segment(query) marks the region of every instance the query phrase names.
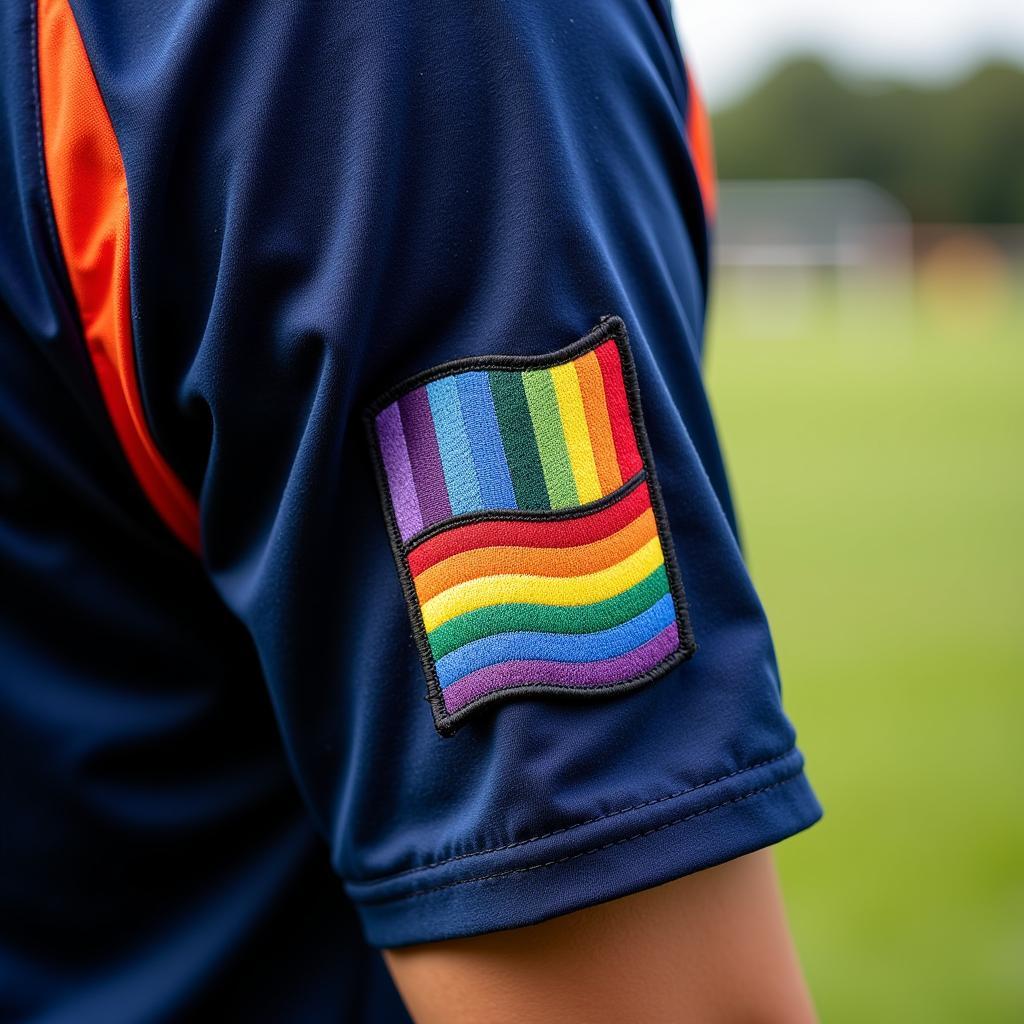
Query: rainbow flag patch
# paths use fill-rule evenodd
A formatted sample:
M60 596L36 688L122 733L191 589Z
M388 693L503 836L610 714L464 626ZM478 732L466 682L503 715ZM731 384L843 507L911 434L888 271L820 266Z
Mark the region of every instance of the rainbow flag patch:
M644 427L634 366L624 325L618 318L607 318L584 338L548 356L474 357L438 366L393 388L368 410L366 420L385 517L427 682L427 695L439 733L450 736L472 712L497 701L533 695L603 696L638 687L664 674L695 651L683 593Z

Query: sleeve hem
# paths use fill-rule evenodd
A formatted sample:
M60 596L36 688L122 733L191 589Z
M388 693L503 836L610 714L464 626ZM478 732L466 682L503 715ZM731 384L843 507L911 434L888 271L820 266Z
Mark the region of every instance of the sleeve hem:
M641 804L627 813L597 818L578 828L552 833L536 843L513 845L469 861L449 860L424 871L403 873L368 882L350 882L345 885L359 912L369 942L379 947L393 947L520 927L645 889L768 846L815 823L822 811L803 773L803 758L795 747L786 754L672 798Z

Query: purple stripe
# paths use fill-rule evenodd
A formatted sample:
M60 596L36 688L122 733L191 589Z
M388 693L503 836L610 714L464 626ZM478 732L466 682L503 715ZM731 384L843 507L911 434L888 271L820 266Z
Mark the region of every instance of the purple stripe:
M397 523L403 541L423 528L423 524L404 432L397 403L392 403L379 413L376 419L376 429L381 452L388 480L388 488Z
M425 387L419 387L403 396L398 403L404 430L424 528L452 515L436 434L428 397Z
M652 668L674 651L679 645L678 625L674 622L650 640L626 654L595 662L562 662L539 660L510 661L482 668L456 681L442 691L447 712L453 713L480 697L490 692L534 684L545 684L575 688L608 685L628 680Z

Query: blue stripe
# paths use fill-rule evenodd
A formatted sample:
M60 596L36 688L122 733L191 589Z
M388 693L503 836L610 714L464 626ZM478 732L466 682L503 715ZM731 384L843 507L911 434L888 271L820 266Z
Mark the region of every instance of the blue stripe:
M651 639L674 620L675 613L672 594L663 596L644 612L616 627L589 634L556 634L536 632L522 632L504 633L474 641L444 656L436 662L437 676L443 688L473 671L502 662L517 660L544 660L570 662L596 661L625 654Z
M493 399L486 372L472 371L455 376L464 421L478 478L483 509L516 509L517 505L499 428L493 404Z
M479 510L482 506L480 490L454 379L447 377L429 383L426 388L439 446L444 475L453 515Z

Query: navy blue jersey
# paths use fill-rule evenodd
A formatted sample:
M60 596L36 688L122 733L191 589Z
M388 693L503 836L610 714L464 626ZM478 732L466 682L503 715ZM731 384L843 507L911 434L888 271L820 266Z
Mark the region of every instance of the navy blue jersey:
M256 4L40 0L1 7L0 246L0 1020L77 1024L197 1020L406 1021L376 949L518 927L640 890L760 848L811 824L820 813L783 711L769 628L744 566L700 367L714 198L706 127L663 0Z

